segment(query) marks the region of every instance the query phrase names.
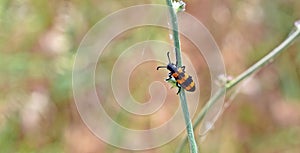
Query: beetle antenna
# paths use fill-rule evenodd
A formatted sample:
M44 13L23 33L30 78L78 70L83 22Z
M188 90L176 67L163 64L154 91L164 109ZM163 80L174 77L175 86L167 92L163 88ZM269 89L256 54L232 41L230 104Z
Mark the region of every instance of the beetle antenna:
M167 55L169 63L171 63L169 54L171 53L169 52L167 52Z
M157 70L160 68L167 68L167 66L159 66L158 65Z

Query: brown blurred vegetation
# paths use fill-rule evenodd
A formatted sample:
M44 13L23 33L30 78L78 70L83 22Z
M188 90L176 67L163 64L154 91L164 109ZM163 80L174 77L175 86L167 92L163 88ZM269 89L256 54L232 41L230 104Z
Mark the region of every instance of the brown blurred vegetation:
M164 4L164 1L154 0L134 0L122 1L116 0L104 1L88 0L84 1L74 0L55 0L51 1L29 0L0 0L0 147L0 153L30 153L34 152L43 153L57 153L61 152L80 153L94 153L107 152L111 153L132 152L118 149L106 144L95 137L83 124L78 114L72 96L71 73L76 50L87 31L97 22L107 15L122 8L140 4ZM300 153L300 44L298 40L282 54L271 64L265 67L253 77L249 83L242 87L239 94L232 102L231 106L226 110L204 142L199 143L201 152L208 153L212 152L233 153ZM227 74L234 76L238 75L262 57L282 41L289 33L295 20L300 19L300 1L296 0L214 0L210 1L200 0L186 0L187 6L186 11L196 17L210 30L221 50L224 57ZM205 65L197 63L197 56L192 56L195 51L186 38L182 38L182 47L196 66L200 83L203 87L201 93L201 106L209 97L209 74ZM174 152L181 137L157 149L149 150L143 152ZM137 40L137 38L123 40L124 44L118 44L119 49ZM147 40L150 34L143 31L137 34ZM151 34L153 38L161 32L156 29ZM123 124L131 124L126 119L122 118ZM169 42L168 34L164 39ZM141 95L136 96L143 99ZM160 113L162 119L164 114Z

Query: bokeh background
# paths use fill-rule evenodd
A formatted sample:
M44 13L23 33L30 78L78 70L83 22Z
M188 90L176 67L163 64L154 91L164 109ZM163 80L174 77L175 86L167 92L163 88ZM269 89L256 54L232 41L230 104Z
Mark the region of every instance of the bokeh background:
M0 0L0 153L58 153L62 152L71 153L125 153L134 151L122 150L106 144L93 135L83 123L76 109L72 93L72 68L77 48L86 33L93 25L106 16L122 8L140 4L166 4L161 0L129 0L125 1L115 0L106 1L96 0L54 0L50 1L30 0ZM202 142L196 134L202 152L207 153L213 152L228 153L296 153L300 152L300 41L298 40L270 64L257 73L248 83L238 89L238 94L220 118L213 129ZM185 11L196 17L210 30L221 50L224 57L227 73L232 76L238 75L262 57L287 37L293 27L293 23L300 18L300 0L214 0L210 1L200 0L186 0L187 6ZM128 32L117 38L114 44L106 49L115 51L115 56L110 56L103 59L107 67L111 67L120 52L136 42L153 39L158 40L170 41L169 31L151 27L152 29L138 29L133 32ZM189 56L197 70L199 81L201 85L201 94L200 105L204 104L210 97L210 78L207 67L204 62L196 62L202 55L195 55L196 49L186 38L182 37L182 44L183 52ZM147 63L148 72L139 69L134 72L130 83L132 92L136 99L142 101L150 98L144 90L140 90L138 86L150 84L149 79L141 79L137 80L133 78L148 78L152 76L157 80L165 76L165 72L160 72L156 75L156 70L149 70L158 63ZM131 127L134 120L137 129L149 129L149 118L133 118L114 106L108 107L113 110L110 115L123 124ZM159 148L140 152L174 152L185 133L170 143ZM171 115L167 110L155 114L162 120L154 121L155 126L160 124ZM168 95L178 107L175 94L176 90L172 90ZM109 103L110 97L105 97Z

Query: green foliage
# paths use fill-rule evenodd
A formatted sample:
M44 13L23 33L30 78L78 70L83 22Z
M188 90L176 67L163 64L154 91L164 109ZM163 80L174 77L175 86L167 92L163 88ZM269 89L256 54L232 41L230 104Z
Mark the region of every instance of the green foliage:
M5 153L12 152L16 152L17 149L15 145L19 140L20 136L20 128L19 119L16 117L18 116L14 114L9 118L6 121L4 126L1 126L0 131L0 144L1 152Z

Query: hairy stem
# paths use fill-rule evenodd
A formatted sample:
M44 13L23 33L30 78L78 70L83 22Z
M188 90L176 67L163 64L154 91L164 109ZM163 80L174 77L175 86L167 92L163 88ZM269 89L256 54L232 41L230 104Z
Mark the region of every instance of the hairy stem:
M187 136L189 141L190 147L190 152L193 153L198 153L198 149L194 135L193 126L190 117L187 102L185 92L184 90L181 90L180 95L179 93L181 105L184 116L187 132ZM181 67L182 65L181 55L180 42L178 28L178 24L176 12L174 11L172 3L172 0L166 0L169 10L169 12L171 19L173 35L175 51L176 59L176 65L177 67Z

